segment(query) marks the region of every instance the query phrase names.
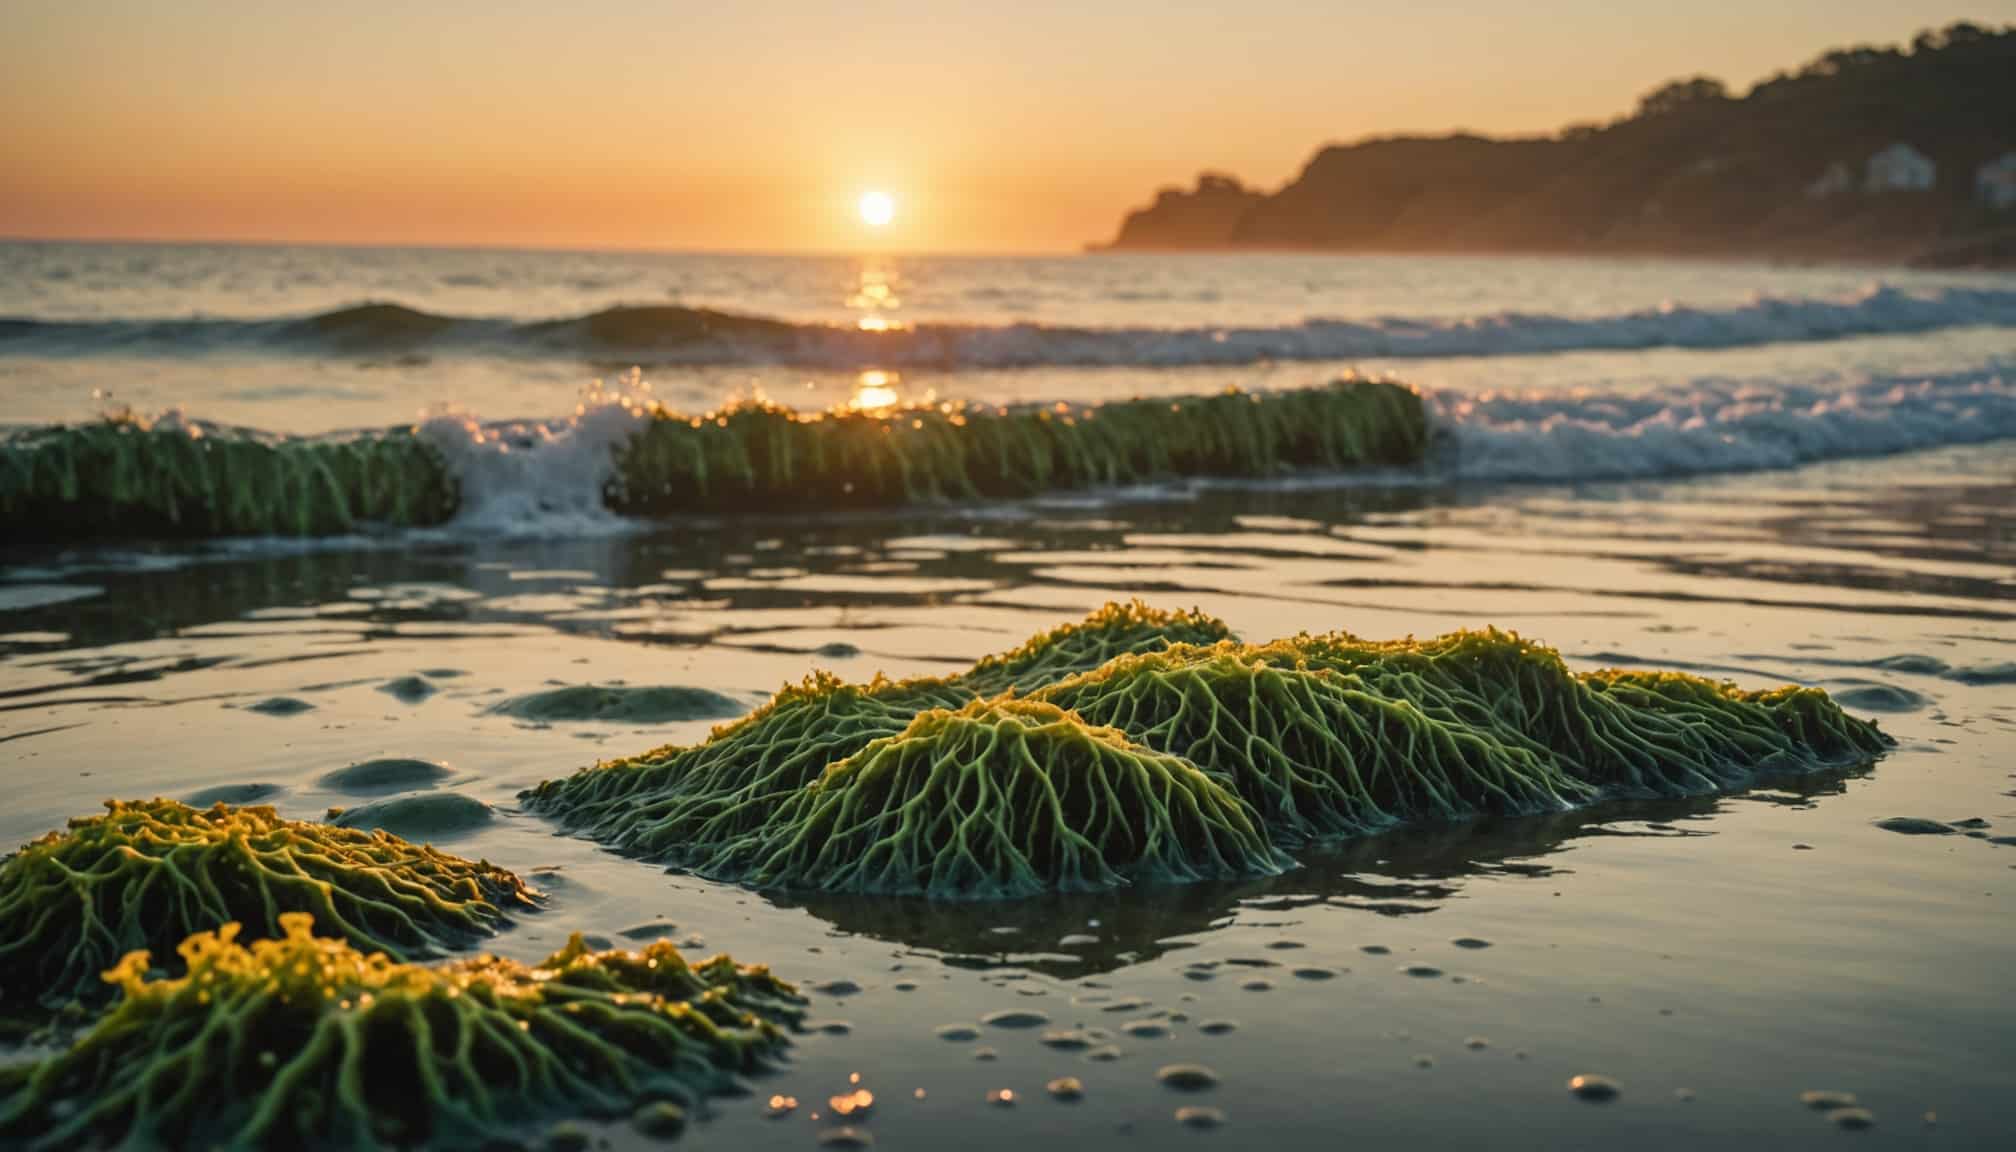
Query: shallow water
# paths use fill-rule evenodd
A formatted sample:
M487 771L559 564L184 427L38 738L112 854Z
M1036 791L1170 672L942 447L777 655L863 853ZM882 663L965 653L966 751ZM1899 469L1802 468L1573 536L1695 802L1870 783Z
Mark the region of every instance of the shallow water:
M804 1148L835 1122L828 1099L868 1087L875 1105L847 1119L887 1147L1161 1146L1176 1138L1228 1146L1698 1147L1799 1148L1840 1140L1957 1148L1998 1147L2016 1127L2015 932L2016 789L2016 460L2005 441L1761 474L1564 487L1198 487L961 510L659 524L559 540L455 535L42 554L11 547L0 582L1 841L18 842L112 797L179 796L259 784L286 815L307 818L389 796L327 775L367 759L405 757L447 766L390 776L422 794L466 796L441 844L527 873L551 898L494 947L535 959L579 929L619 942L632 925L773 967L810 988L846 980L859 992L813 991L813 1020L849 1026L801 1036L789 1068L716 1105L689 1147ZM518 790L597 759L700 738L713 721L528 723L492 709L551 686L616 683L707 688L747 706L817 666L851 678L948 671L1119 596L1220 614L1246 639L1337 627L1375 638L1496 624L1557 645L1573 664L1682 667L1756 686L1792 680L1837 690L1897 738L1898 749L1867 770L1771 781L1736 795L1411 831L1355 843L1272 880L996 905L774 897L678 876L597 850L516 809ZM1798 1099L1814 1089L1851 1092L1878 1117L1874 1130L1846 1134ZM1156 1081L1167 1063L1207 1064L1217 1085L1185 1094ZM1045 1030L1098 1028L1118 1056L1045 1045ZM1875 826L1892 816L1986 823L1942 835L1904 835ZM1622 1082L1614 1101L1578 1100L1565 1085L1585 1072ZM1222 1128L1191 1132L1173 1114L1187 1104L1222 1109ZM1048 1025L1014 1029L981 1023L1002 1010L1043 1013ZM1083 1099L1056 1101L1043 1087L1061 1075L1082 1080ZM781 1120L764 1116L773 1093L801 1102ZM967 1043L937 1037L951 1023L980 1032Z

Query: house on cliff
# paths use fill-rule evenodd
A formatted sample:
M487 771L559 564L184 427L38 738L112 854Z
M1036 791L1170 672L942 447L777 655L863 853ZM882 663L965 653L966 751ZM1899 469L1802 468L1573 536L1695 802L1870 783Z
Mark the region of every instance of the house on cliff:
M1989 207L2000 210L2016 206L2016 151L2011 151L1981 165L1976 174L1975 189L1977 199Z
M1930 190L1936 184L1936 166L1932 159L1904 142L1899 142L1872 155L1867 161L1864 188L1871 193Z

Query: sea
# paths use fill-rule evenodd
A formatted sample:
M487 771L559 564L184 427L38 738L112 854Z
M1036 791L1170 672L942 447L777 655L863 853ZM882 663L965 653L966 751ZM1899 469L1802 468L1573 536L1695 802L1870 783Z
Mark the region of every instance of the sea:
M58 540L9 528L0 555L0 853L115 798L254 798L304 820L350 802L328 774L374 757L436 760L483 817L414 834L527 875L548 901L489 945L520 960L655 924L691 952L727 951L811 988L812 1020L785 1065L697 1116L681 1142L696 1148L807 1149L841 1125L828 1101L870 1087L874 1105L843 1120L879 1148L1700 1148L2011 1148L2016 1131L2016 273L1656 259L1213 253L1028 257L775 255L0 243L0 421L10 432L121 415L308 438L418 425L448 436L511 430L519 466L460 465L461 513L447 524L318 538ZM709 688L748 708L818 668L852 680L949 672L1116 599L1210 611L1251 641L1334 628L1377 639L1495 626L1556 646L1574 668L1676 668L1752 686L1815 684L1896 738L1895 751L1854 769L1764 779L1731 794L1400 830L1296 856L1299 866L1269 879L970 905L743 890L611 854L520 808L519 791L600 760L702 739L720 718L525 721L499 703L572 684ZM1414 386L1430 412L1431 450L1417 467L1254 480L1196 477L1008 501L623 519L599 506L613 451L599 411L643 398L692 416L757 398L809 411L943 402L1093 404L1137 397L1306 388L1354 375ZM1155 1076L1167 1063L1207 1064L1216 1086L1182 1095ZM1873 1128L1801 1101L1811 1091L1853 1093ZM1049 1030L1108 1031L1097 1055L1044 1042ZM1603 1102L1567 1091L1585 1073L1622 1086ZM618 1149L655 1145L619 1122L594 1129ZM1004 1008L1041 1015L1040 1029L983 1025ZM1182 1106L1215 1108L1210 1128L1177 1121Z

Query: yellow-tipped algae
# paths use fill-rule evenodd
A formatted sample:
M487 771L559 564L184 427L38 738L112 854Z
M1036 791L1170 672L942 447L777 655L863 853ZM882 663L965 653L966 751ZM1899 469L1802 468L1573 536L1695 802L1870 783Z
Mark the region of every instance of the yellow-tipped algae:
M981 898L1018 897L1049 890L1100 890L1140 881L1175 882L1269 872L1283 864L1251 809L1191 763L1137 746L1113 729L1093 727L1052 705L1003 698L920 714L901 734L875 742L783 800L762 827L724 845L697 865L699 872L779 887Z
M288 913L280 937L241 945L236 923L190 936L179 948L186 975L150 978L148 953L132 952L105 974L122 997L75 1045L34 1062L0 1068L0 1136L36 1152L89 1147L283 1149L473 1148L528 1135L538 1123L577 1115L616 1119L658 1100L692 1108L770 1065L802 1011L802 998L762 967L742 967L724 955L693 966L667 941L635 951L590 951L577 934L563 951L532 967L486 955L430 967L404 963L314 934L311 915Z
M287 912L313 912L328 935L400 960L436 955L495 933L512 912L534 908L534 895L515 875L487 863L470 861L393 836L281 819L272 808L216 805L205 810L159 799L145 802L108 801L105 814L72 819L67 829L32 841L0 865L0 1007L11 1016L77 999L99 1000L111 991L98 977L130 952L143 949L165 957L188 935L238 921L250 938L278 935Z

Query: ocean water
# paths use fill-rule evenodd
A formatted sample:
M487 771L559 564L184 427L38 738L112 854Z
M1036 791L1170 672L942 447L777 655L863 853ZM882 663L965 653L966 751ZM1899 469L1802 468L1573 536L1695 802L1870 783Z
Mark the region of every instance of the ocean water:
M859 991L813 994L815 1020L788 1065L687 1133L692 1147L803 1149L834 1123L826 1098L869 1086L876 1147L1337 1147L1655 1148L2008 1147L2016 1117L2016 349L2016 276L1703 263L1284 256L1101 256L1050 260L882 259L17 245L0 247L0 423L88 421L109 406L300 436L399 426L451 411L473 426L539 428L532 467L463 459L464 518L443 528L319 539L57 544L10 532L0 553L0 838L14 845L112 797L183 796L253 784L299 819L351 801L321 779L336 767L387 755L447 762L446 788L489 804L490 819L438 840L527 874L550 898L493 947L535 959L566 939L664 919L690 951L726 950L808 985L844 979ZM1856 770L1761 780L1738 794L1407 830L1301 856L1300 867L1272 880L971 906L746 892L610 855L518 808L519 790L596 760L702 738L713 721L526 723L490 710L506 697L568 683L703 686L750 706L817 666L847 677L941 673L1127 596L1217 613L1248 640L1337 627L1375 638L1498 625L1556 645L1574 667L1672 667L1757 685L1817 684L1897 738L1895 751ZM684 412L758 394L808 408L939 399L1072 401L1312 385L1351 371L1394 376L1424 390L1437 437L1420 469L1258 483L1188 481L992 504L621 521L596 508L608 450L596 406L643 391ZM1006 1028L957 1045L933 1033L1008 1007L1115 1033L1119 1059L1095 1062ZM1877 1126L1848 1133L1798 1099L1808 1089L1855 1092ZM1192 1098L1155 1081L1167 1062L1204 1062L1221 1082ZM1577 1073L1613 1076L1624 1092L1598 1105L1565 1091ZM1173 1110L1201 1102L1225 1113L1217 1131L1178 1127ZM1906 836L1876 826L1898 815L1944 822L1949 834ZM1069 1074L1086 1086L1076 1104L1050 1099L1043 1084ZM802 1102L786 1119L764 1117L773 1092ZM252 707L279 696L311 706L284 716ZM614 1147L649 1146L616 1124Z

